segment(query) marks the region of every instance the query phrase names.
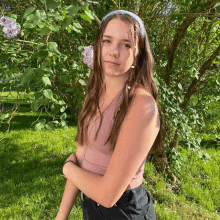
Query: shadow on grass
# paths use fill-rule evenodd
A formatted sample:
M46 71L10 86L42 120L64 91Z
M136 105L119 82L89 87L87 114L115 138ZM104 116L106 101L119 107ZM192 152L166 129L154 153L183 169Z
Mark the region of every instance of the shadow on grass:
M2 171L0 174L0 192L1 194L0 199L0 203L3 209L12 206L13 204L17 205L22 198L36 198L36 202L37 204L38 195L41 197L46 197L51 193L56 195L59 190L59 187L64 186L65 181L66 181L65 177L61 178L60 186L57 185L58 180L56 180L62 173L62 166L64 162L69 155L56 154L51 151L47 151L46 146L40 146L34 147L37 143L32 141L27 143L27 147L22 147L22 149L19 149L19 145L14 144L14 139L20 139L19 135L14 135L14 137L9 138L5 138L1 144L0 159L0 166ZM52 198L45 199L49 202Z
M22 130L31 129L33 130L35 122L36 124L37 122L38 116L30 115L15 115L10 122L10 130ZM1 131L4 132L8 129L8 124L5 124L5 123L1 125ZM41 115L39 119L46 119L46 121L49 121L53 119L47 116L43 116ZM33 125L31 124L34 123Z
M31 111L30 104L28 103L20 103L19 108L18 107L17 112L24 113L30 113ZM7 108L11 109L14 108L15 104L14 102L16 101L12 100L10 101L12 102L8 102L8 99L6 103L5 101L3 104L1 102L1 107L3 108Z
M39 111L35 113L31 113L30 104L21 104L19 107L19 109L17 111L18 114L21 113L21 115L15 115L10 122L10 130L19 130L34 129L34 124L36 123L40 113L40 108ZM53 118L47 115L47 113L43 110L41 115L39 119L46 119L46 122L54 120L53 119ZM66 119L68 126L77 126L77 122L72 118L70 118L70 117ZM3 123L1 126L1 131L5 132L8 128L8 124ZM8 103L6 104L8 105L4 105L4 108L13 108L14 104ZM2 113L6 113L6 111L2 111ZM28 114L23 114L23 113L27 113ZM49 113L51 112L49 111L48 111Z

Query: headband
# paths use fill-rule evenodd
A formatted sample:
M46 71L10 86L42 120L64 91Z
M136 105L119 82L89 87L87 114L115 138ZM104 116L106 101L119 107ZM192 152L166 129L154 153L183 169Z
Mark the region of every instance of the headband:
M141 33L144 39L145 37L145 28L143 22L140 18L140 17L135 14L132 12L125 10L117 10L113 11L109 13L102 18L101 23L99 26L99 28L100 28L105 20L115 15L115 14L119 14L128 15L136 20L139 25L140 29L141 29Z

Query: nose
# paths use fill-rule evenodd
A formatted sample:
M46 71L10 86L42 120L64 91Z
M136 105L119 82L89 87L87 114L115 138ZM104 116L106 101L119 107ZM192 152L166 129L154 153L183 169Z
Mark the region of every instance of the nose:
M112 56L114 56L118 57L119 53L119 51L117 47L116 46L111 50L110 55Z

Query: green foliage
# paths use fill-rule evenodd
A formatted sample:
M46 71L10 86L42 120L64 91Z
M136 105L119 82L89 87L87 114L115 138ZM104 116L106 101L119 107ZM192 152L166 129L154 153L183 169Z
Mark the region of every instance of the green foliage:
M70 120L76 121L85 93L85 86L91 70L82 62L81 53L87 45L93 45L96 32L99 24L94 22L95 15L100 19L111 10L122 9L137 12L144 21L155 61L155 79L159 90L158 99L164 119L163 141L171 169L177 178L177 183L171 185L166 175L160 176L152 164L147 162L144 174L144 183L152 196L156 212L157 219L219 219L219 143L220 120L219 103L220 96L219 67L220 58L219 53L209 66L207 62L219 45L219 2L207 9L205 7L207 0L198 1L141 1L138 8L132 1L68 1L42 0L21 1L11 1L12 7L17 10L7 11L2 6L2 13L16 21L22 32L17 37L7 39L3 37L2 26L0 30L0 78L9 80L0 83L0 106L3 110L0 114L0 130L6 132L10 126L11 131L7 138L0 142L2 170L0 193L4 206L0 211L0 215L5 219L12 218L54 219L58 209L63 192L65 181L60 174L63 161L73 152L76 146L72 148L76 129L69 126ZM188 24L187 17L195 19L187 29L172 55L173 63L169 64L170 48L176 44L182 32L177 33L182 24ZM78 197L70 216L74 219L81 219L82 213ZM171 148L176 133L180 134L181 139L179 148ZM204 65L209 67L201 75L201 70ZM170 3L172 3L172 12L167 12ZM215 13L209 14L211 8L217 9ZM28 112L24 104L28 103ZM34 132L27 130L32 127ZM10 109L4 111L5 107ZM17 77L17 81L12 80ZM2 132L0 138L4 136Z
M18 16L9 12L6 16L13 17L17 24L22 27L20 37L7 39L3 39L1 46L2 52L0 58L0 76L3 80L8 77L9 82L0 82L0 88L7 87L6 92L13 85L14 90L18 93L23 91L27 93L33 92L34 98L30 100L30 111L37 112L43 107L46 112L49 108L50 114L54 121L43 122L38 122L35 126L35 130L40 130L44 128L51 130L54 129L53 123L57 123L64 128L68 126L66 122L67 116L63 114L67 108L74 113L75 120L77 120L78 110L84 97L86 84L84 81L88 75L84 75L86 65L82 64L82 54L83 46L79 52L77 45L81 44L81 40L86 30L81 25L83 21L91 23L94 18L92 13L85 2L80 5L67 4L63 4L62 1L46 0L44 5L38 1L33 1L35 4L30 7L26 5L17 6ZM9 111L7 114L1 115L1 120L4 120L13 113ZM77 100L73 97L77 90L79 94ZM18 78L16 82L13 81L14 78ZM67 90L68 96L65 95ZM61 120L54 120L55 118Z
M55 9L60 5L59 2L52 0L46 0L46 5L48 9Z
M68 127L68 120L70 116L77 122L79 110L86 92L85 90L90 71L82 61L82 52L86 46L93 45L99 22L93 22L96 16L100 19L108 12L118 8L133 11L140 15L144 22L155 61L155 80L159 90L158 99L164 120L162 131L164 146L170 161L175 163L178 158L173 145L177 133L186 141L187 147L195 149L204 161L208 160L208 156L204 154L200 148L202 140L195 136L195 132L202 133L211 133L216 137L220 129L218 121L220 120L219 107L220 90L219 73L220 55L214 53L219 44L219 2L207 7L207 0L197 1L155 1L134 3L129 1L101 1L97 2L91 1L67 1L50 0L44 1L32 0L30 5L25 1L13 2L15 10L11 12L3 9L4 14L14 19L21 28L21 34L14 38L0 38L1 47L0 62L0 78L10 80L6 82L0 82L0 90L5 91L17 91L18 97L21 92L34 95L29 99L30 111L38 113L46 112L51 118L46 121L36 121L36 130L43 129L53 129L52 123L56 127ZM0 114L1 123L11 122L13 117L13 109ZM209 59L215 55L215 59L208 65ZM192 19L192 22L184 32L184 28ZM210 13L211 9L215 12ZM16 77L17 81L12 80ZM177 165L180 169L181 164Z

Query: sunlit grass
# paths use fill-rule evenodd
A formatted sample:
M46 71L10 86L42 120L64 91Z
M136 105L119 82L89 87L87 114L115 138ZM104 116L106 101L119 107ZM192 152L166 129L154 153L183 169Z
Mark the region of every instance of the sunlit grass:
M66 130L58 129L54 131L34 131L28 130L12 131L0 143L0 147L1 151L0 155L1 159L0 163L1 167L0 180L0 202L1 206L0 213L1 219L29 219L55 219L56 213L59 207L66 180L62 175L62 164L71 153L75 152L76 146L74 142L75 132L75 128L71 128ZM71 216L77 219L82 215L81 210L77 210L73 207ZM80 207L80 202L77 198L76 207Z
M33 95L34 93L35 92L31 92L28 94L24 92L20 92L20 90L18 94L16 91L3 91L5 92L0 91L0 99L1 101L5 101L14 103L15 100L18 99L23 103L26 103L27 101L27 99L31 99L35 97Z
M157 217L159 219L220 219L220 200L219 196L220 192L220 155L219 150L210 148L204 150L210 155L210 160L205 164L198 156L196 152L194 152L190 162L189 158L190 156L189 150L179 146L179 152L183 153L181 157L185 157L185 161L179 172L174 174L182 181L178 182L173 186L165 181L164 178L157 174L155 174L155 170L152 164L146 163L144 175L146 183L146 188L151 192L153 199Z
M46 130L42 131L33 131L31 125L37 117L37 113L31 113L28 104L24 102L16 116L12 119L9 133L0 143L0 219L55 219L62 197L66 180L62 175L62 164L76 149L76 144L74 140L76 133L76 126L70 127L66 130L58 129L51 131ZM204 152L209 154L210 158L205 164L199 157L197 151L194 152L187 148L179 147L177 151L181 153L181 168L174 171L174 173L178 179L177 183L172 186L162 175L158 174L153 166L150 162L146 162L143 182L146 188L150 193L153 200L157 218L158 220L199 219L211 219L216 220L220 219L220 200L219 196L220 192L220 158L219 147L210 147L203 147ZM83 215L79 197L78 196L68 219L81 220ZM0 131L0 139L3 137L5 127L3 125ZM42 115L46 118L48 116Z

